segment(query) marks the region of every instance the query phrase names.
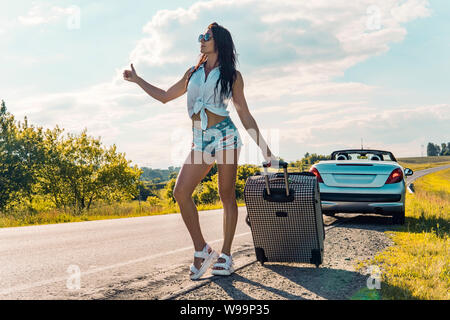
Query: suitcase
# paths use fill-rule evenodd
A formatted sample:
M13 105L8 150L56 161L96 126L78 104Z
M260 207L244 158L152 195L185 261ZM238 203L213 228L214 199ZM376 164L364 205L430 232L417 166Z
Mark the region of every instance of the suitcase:
M257 259L263 266L265 262L295 262L315 264L318 268L323 260L325 232L323 222L319 188L316 176L309 172L292 172L288 174L286 162L280 161L280 165L285 173L267 173L268 162L263 162L264 174L258 174L248 177L244 189L244 198L247 209L247 223L251 229Z

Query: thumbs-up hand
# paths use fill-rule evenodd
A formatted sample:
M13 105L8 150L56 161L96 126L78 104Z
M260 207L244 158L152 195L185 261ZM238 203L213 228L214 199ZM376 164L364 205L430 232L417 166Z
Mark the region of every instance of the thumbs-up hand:
M125 70L123 73L124 80L126 80L132 82L136 82L138 78L137 74L134 68L133 64L131 64L131 70Z

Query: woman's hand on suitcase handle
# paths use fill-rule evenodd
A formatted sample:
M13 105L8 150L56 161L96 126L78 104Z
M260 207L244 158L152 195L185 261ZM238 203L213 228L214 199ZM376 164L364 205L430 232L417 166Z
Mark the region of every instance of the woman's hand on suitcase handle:
M268 167L270 167L278 169L280 166L280 160L276 158L272 153L271 155L267 156L265 156L265 162L263 162L263 167L265 163Z

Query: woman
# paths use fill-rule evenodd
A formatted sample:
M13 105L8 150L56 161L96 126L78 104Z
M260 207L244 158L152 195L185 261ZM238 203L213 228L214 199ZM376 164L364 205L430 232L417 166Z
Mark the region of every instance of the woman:
M235 196L235 187L238 161L242 143L239 133L226 110L228 101L231 98L243 125L262 151L265 160L274 163L278 161L272 154L260 133L258 127L247 106L243 90L244 83L241 73L235 69L235 47L229 31L215 22L208 26L205 33L199 36L201 56L199 62L185 72L184 77L166 91L151 85L138 76L132 64L130 70L124 70L124 79L136 83L152 97L164 103L174 100L187 92L188 112L192 120L193 140L191 151L183 165L177 178L173 194L180 208L181 214L193 241L195 250L193 263L190 268L190 276L193 280L201 277L215 259L219 257L211 272L215 275L229 275L234 272L231 249L238 217L238 209ZM223 227L224 231L224 241L220 256L205 242L200 227L198 213L192 198L192 194L195 188L207 174L214 163L218 159L218 188L224 211Z

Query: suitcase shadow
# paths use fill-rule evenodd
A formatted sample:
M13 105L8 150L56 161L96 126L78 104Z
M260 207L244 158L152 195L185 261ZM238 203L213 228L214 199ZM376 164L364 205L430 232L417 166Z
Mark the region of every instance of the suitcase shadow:
M267 263L263 266L257 264L253 266L257 268L267 269L261 272L267 274L267 270L274 273L270 278L270 283L265 282L263 277L259 280L252 280L238 274L233 274L229 279L212 279L212 281L223 289L231 299L244 300L256 300L247 294L253 291L258 292L257 297L266 296L268 300L278 299L297 300L329 299L336 300L350 299L355 293L366 287L367 280L368 276L355 272L324 267L317 268L313 267L296 266L274 263ZM245 288L246 293L237 287Z

